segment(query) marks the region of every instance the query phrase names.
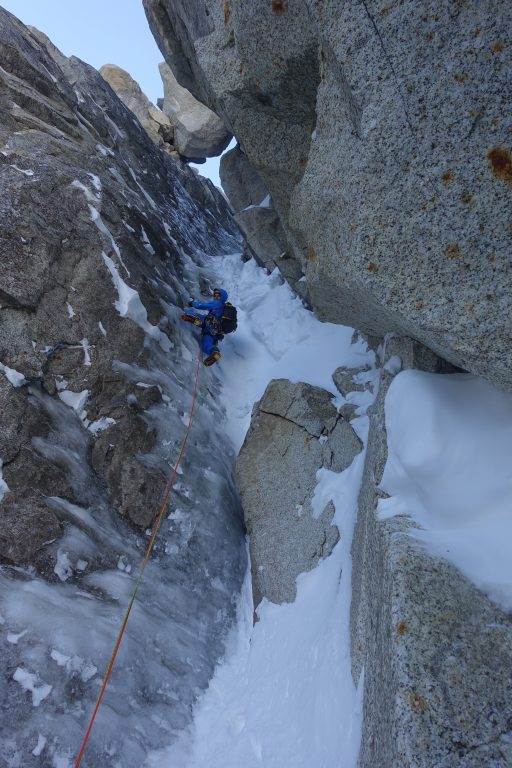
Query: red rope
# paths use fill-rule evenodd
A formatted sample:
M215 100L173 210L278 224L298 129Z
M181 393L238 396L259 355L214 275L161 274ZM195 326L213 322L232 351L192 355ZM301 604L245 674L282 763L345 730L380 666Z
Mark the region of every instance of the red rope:
M185 450L191 428L197 396L198 379L202 361L202 352L200 348L198 363L194 382L193 397L189 420L178 458L169 482L154 525L153 530L128 607L125 613L121 628L116 641L91 718L74 767L79 768L98 711L116 658L140 584L163 516L168 499L176 477L179 466Z

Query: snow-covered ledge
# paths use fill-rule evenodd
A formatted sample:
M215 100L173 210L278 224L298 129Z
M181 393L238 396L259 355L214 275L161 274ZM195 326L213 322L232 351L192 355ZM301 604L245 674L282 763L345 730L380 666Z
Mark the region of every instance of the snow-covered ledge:
M377 505L382 509L387 494L377 488L388 456L383 404L394 374L383 369L378 399L370 409L370 433L353 546L353 593L351 619L353 678L357 681L363 668L365 682L362 743L359 764L360 768L393 768L413 765L417 768L463 765L467 768L498 767L512 764L512 700L508 670L512 669L512 617L495 604L446 559L429 553L417 537L419 530L404 507L403 514L379 520ZM399 356L405 369L419 367L410 339L391 339L387 345L384 363L395 355ZM451 489L461 482L455 477ZM420 440L428 440L428 435L420 434ZM417 425L415 421L408 428L413 431Z

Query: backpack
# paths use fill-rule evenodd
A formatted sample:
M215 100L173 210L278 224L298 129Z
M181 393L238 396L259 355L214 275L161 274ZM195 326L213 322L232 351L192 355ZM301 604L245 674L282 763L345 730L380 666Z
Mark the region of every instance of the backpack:
M223 314L220 320L220 326L222 334L227 334L233 332L237 329L237 312L236 307L231 304L232 303L227 302L224 306Z

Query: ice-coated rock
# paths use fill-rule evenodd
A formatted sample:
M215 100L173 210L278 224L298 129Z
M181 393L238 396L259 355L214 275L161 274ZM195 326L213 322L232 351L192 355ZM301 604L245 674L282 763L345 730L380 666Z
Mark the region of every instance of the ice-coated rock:
M78 59L65 57L43 36L0 8L0 306L0 465L0 623L2 627L0 763L35 768L70 764L77 754L150 538L147 532L157 513L188 424L198 352L197 341L178 318L189 296L209 287L205 256L240 250L241 239L224 198L211 183L196 176L185 163L160 150L98 72ZM246 570L243 524L230 472L234 457L220 427L224 413L206 389L198 402L188 445L143 578L126 635L82 764L110 767L141 768L148 750L168 745L190 721L194 699L208 684L234 616L234 598ZM46 740L37 752L38 733Z
M271 381L254 412L250 428L236 463L236 481L250 538L254 602L256 607L264 596L277 603L294 601L296 593L296 578L302 572L312 570L321 558L329 555L339 538L339 531L331 522L334 511L331 502L316 519L311 504L316 482L316 473L322 466L340 472L349 465L362 446L349 424L340 421L329 392L304 383L293 384L286 379Z
M166 63L162 63L159 67L164 87L164 97L161 103L162 110L168 117L174 128L174 141L176 148L181 155L189 159L199 160L220 155L230 142L232 135L223 122L215 113L199 101L185 88L180 85Z
M270 193L295 256L307 275L307 298L322 319L347 324L379 337L391 331L414 338L445 359L508 389L512 388L510 338L511 297L510 242L512 159L510 144L510 60L512 8L508 3L444 3L428 8L421 2L340 4L338 0L295 0L252 4L241 0L177 3L172 0L144 0L147 16L164 55L183 83L224 118Z

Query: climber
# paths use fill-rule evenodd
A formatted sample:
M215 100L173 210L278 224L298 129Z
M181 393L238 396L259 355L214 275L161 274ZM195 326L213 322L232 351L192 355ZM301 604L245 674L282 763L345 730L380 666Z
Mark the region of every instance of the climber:
M191 311L187 311L180 316L184 321L193 323L193 324L202 328L202 337L201 341L203 353L207 356L203 361L205 366L210 366L220 359L221 355L217 345L224 337L222 330L222 320L228 295L224 289L216 287L213 291L213 301L202 302L193 300L189 300L189 307L201 310L208 310L207 316Z

